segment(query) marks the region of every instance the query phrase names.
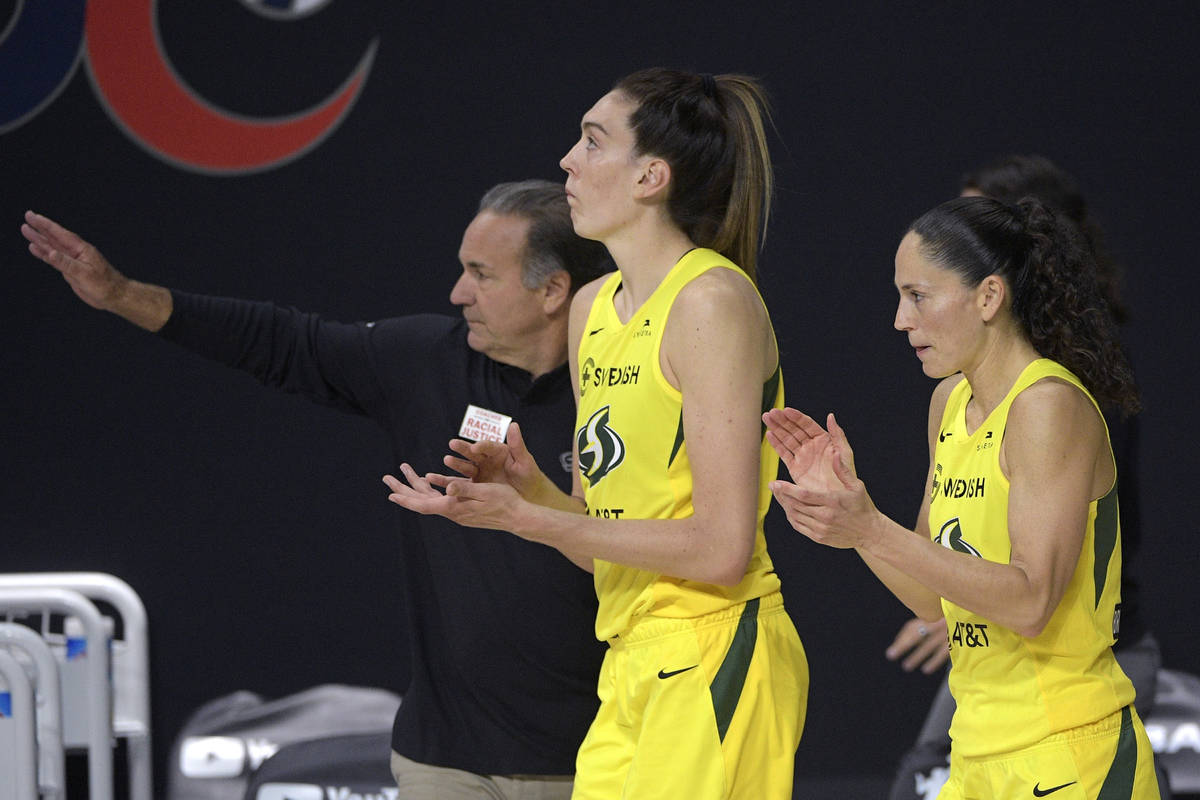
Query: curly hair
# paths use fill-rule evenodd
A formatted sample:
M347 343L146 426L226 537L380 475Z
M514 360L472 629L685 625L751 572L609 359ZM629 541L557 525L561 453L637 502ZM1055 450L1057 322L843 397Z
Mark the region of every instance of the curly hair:
M999 275L1010 288L1012 314L1036 351L1070 369L1102 404L1110 403L1129 415L1141 408L1131 369L1120 343L1115 318L1100 288L1090 246L1074 223L1056 216L1050 208L1030 196L1013 205L985 197L963 197L947 201L918 218L908 229L919 236L923 255L958 274L966 286L977 287L988 275Z
M961 187L1007 203L1014 203L1026 197L1035 197L1060 215L1064 215L1078 226L1093 252L1100 289L1108 304L1118 325L1125 324L1129 319L1130 312L1120 293L1124 269L1112 257L1107 247L1103 230L1091 215L1085 198L1075 178L1045 156L1013 154L1004 157L966 173L962 178Z

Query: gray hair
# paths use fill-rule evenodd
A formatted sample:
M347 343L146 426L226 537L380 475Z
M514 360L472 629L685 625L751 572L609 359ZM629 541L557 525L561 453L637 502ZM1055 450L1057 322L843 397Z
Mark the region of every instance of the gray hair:
M556 271L565 270L570 277L572 293L589 281L613 269L606 250L600 243L582 238L575 234L563 184L539 179L501 183L488 190L480 201L478 213L486 211L528 219L530 224L523 261L522 284L528 289L540 288Z

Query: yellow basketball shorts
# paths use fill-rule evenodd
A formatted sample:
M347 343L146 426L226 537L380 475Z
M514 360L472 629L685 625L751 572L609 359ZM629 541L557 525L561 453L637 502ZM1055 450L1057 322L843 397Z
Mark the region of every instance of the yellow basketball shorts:
M804 650L778 592L704 617L688 619L643 618L627 633L611 641L599 677L600 708L579 751L573 800L725 800L791 800L794 760L805 717L809 674Z
M951 753L949 779L938 795L938 800L967 800L999 798L1049 798L1053 800L1156 800L1160 797L1150 744L1141 722L1131 705L1099 721L1050 736L1035 745L1002 755L976 758L961 758Z

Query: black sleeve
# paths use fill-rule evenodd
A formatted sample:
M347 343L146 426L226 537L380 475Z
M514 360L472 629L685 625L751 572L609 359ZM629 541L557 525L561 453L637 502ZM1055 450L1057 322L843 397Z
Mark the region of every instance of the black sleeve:
M159 333L164 338L205 357L249 373L266 385L306 396L316 403L381 419L386 413L386 400L376 367L376 357L372 350L371 323L339 323L271 303L205 296L172 291L173 313Z

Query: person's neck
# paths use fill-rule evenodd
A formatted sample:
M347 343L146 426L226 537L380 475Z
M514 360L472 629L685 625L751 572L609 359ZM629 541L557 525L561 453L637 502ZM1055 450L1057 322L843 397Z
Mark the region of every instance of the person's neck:
M1006 335L995 336L988 344L977 364L968 369L964 369L963 373L971 388L972 401L977 422L982 422L1004 399L1024 369L1041 356L1024 337L1014 332Z
M560 323L556 322L532 338L528 345L517 352L503 355L495 360L518 368L528 372L533 380L553 371L566 362L568 357L566 324L565 319Z
M673 225L658 223L646 223L604 242L621 274L620 300L617 313L625 320L650 297L661 282L683 255L697 246L687 235Z

